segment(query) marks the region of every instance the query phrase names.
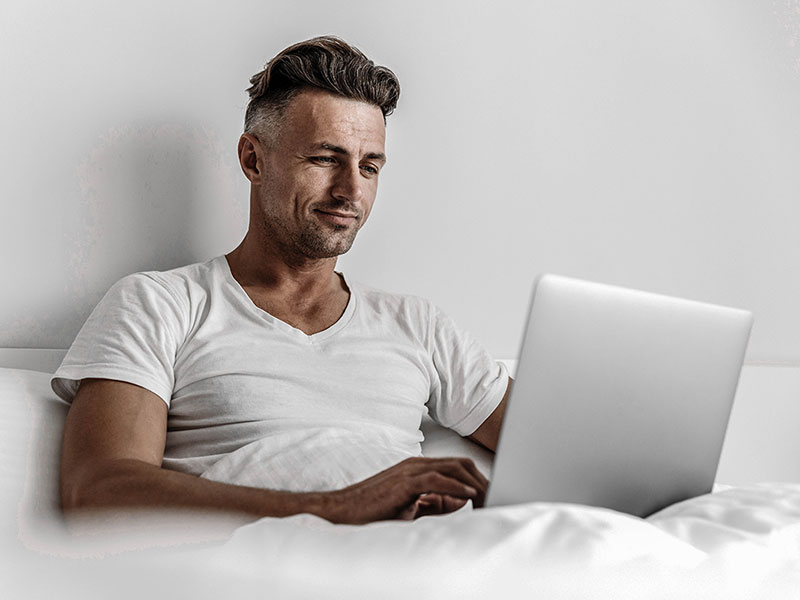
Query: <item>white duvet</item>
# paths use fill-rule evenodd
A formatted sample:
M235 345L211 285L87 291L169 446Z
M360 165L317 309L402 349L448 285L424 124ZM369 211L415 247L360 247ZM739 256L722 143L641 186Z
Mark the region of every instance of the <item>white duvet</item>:
M460 511L452 515L422 518L414 522L385 522L362 526L334 525L308 514L284 519L264 519L238 529L230 540L209 555L216 568L227 573L233 580L267 586L280 597L325 598L462 598L466 597L541 598L800 598L800 484L774 484L731 487L717 486L717 492L675 504L646 519L594 507L548 503ZM219 461L204 476L216 480L254 485L271 483L261 479L272 476L258 442ZM424 425L426 455L448 454L470 455L487 475L491 468L487 453L426 421Z
M189 535L178 527L166 534L140 533L136 543L145 550L102 551L109 538L79 559L41 560L15 566L13 585L18 594L4 597L114 598L269 599L558 599L743 599L792 600L800 598L800 484L763 484L725 490L677 504L646 520L608 510L577 505L536 503L516 506L462 511L447 516L425 517L413 522L382 522L361 526L335 525L311 515L263 519L238 528L228 539L206 545L159 549L151 545Z
M242 585L267 586L281 598L624 598L800 598L800 484L762 484L723 490L676 504L645 520L609 510L577 505L541 503L463 511L448 516L428 517L412 522L385 522L362 526L334 525L308 514L282 519L265 518L237 530L230 540L207 555L217 568Z

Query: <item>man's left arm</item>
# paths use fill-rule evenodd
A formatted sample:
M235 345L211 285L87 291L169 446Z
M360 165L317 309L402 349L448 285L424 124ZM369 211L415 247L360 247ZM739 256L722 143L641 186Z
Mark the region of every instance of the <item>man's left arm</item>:
M495 409L483 423L478 428L475 432L468 436L469 439L477 443L494 452L496 448L505 412L507 400L514 380L509 376L507 388L501 401Z

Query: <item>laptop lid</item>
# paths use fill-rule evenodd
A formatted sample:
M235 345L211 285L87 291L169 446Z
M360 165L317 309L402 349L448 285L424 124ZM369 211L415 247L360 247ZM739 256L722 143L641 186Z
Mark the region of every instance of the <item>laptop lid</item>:
M746 311L552 275L543 275L535 286L515 382L510 394L496 454L486 506L503 505L535 501L579 503L610 508L644 517L678 501L711 491L753 319Z

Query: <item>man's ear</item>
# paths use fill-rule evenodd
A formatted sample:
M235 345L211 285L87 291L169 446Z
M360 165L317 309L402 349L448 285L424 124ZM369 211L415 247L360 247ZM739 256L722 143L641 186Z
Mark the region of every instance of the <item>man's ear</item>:
M238 147L238 154L240 165L244 174L252 184L260 184L263 164L262 148L258 139L250 133L245 133L240 136Z

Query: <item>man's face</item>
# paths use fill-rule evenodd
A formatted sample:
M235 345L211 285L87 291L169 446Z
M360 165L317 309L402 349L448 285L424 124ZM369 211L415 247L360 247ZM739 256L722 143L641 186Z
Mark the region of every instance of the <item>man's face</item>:
M367 220L376 196L379 171L385 163L385 126L381 110L373 105L315 90L302 92L293 98L285 112L284 119L271 147L262 142L262 182L257 192L261 220L268 239L290 258L320 259L338 256L349 250L359 230Z

